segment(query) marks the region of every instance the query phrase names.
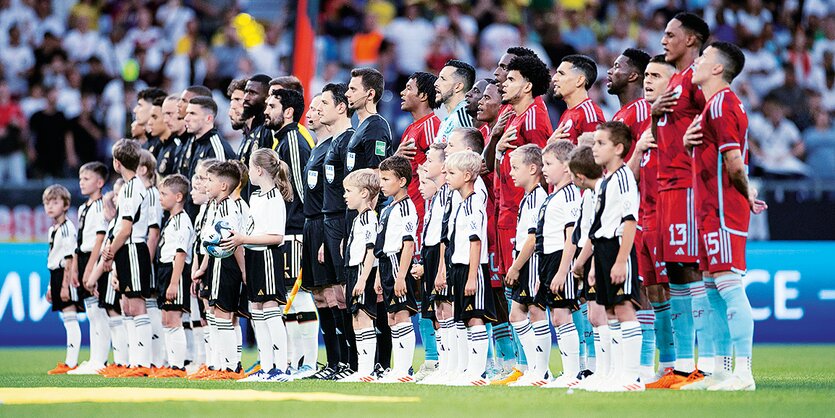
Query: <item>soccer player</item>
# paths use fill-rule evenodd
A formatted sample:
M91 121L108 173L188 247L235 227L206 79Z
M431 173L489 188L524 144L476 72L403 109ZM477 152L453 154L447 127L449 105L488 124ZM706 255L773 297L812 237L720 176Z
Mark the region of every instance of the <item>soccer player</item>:
M540 268L539 272L540 286L534 301L541 310L550 309L552 321L557 333L563 368L563 374L543 387L560 388L576 386L579 382L580 366L580 345L581 339L571 313L579 310L579 284L571 273L572 263L576 254L576 247L571 240L580 209L580 190L572 182L568 165L570 153L576 148L570 141L559 141L549 145L542 151L543 169L543 176L554 192L549 195L537 216L536 231L536 252L539 256Z
M320 123L329 127L332 137L327 147L323 149L325 153L323 164L324 177L323 182L322 212L324 216L321 236L315 239L321 242L316 250L318 263L314 263L314 269L320 268L325 270L318 276L314 276L314 280L322 280L329 277L333 284L324 292L334 293L337 301L343 301L330 309L330 315L320 309L320 320L327 353L327 365L311 377L319 379L328 378L336 372L343 376L347 376L349 370L357 370L357 348L351 343L354 339L352 319L347 309L348 302L345 298L344 286L346 281L343 271L345 264L343 257L344 247L348 232L345 221L347 207L345 203L343 181L346 174L346 160L348 144L354 133L350 118L353 113L346 97L347 85L340 83L329 83L322 90L320 109Z
M498 83L494 80L488 80L488 83L485 87L484 92L478 102L477 110L475 118L477 122L483 123L490 128L490 136L484 138L488 148L491 144L493 129L497 121L502 99ZM487 159L487 164L492 164Z
M154 264L157 259L156 252L159 244L163 213L159 198L159 191L157 187L156 162L152 152L143 149L140 153L140 164L137 170L137 175L142 181L147 191L146 196L142 203L141 212L147 219L146 241L148 245L150 259ZM154 266L151 270L150 298L146 298L146 307L151 322L152 332L152 346L151 363L153 368L161 367L165 361L166 353L163 334L162 314L158 306L159 289L157 283Z
M154 100L148 124L148 130L151 136L157 138L159 142L155 150L156 154L155 158L157 163L155 170L160 176L166 176L176 172L176 164L174 163L179 145L176 141L176 135L172 132L163 115L163 106L167 98L161 97Z
M347 175L343 183L345 191L344 196L347 208L358 212L352 223L345 249L346 301L353 319L356 348L358 353L358 366L357 371L338 379L343 382L372 382L376 380L374 364L377 347L377 339L374 325L377 314L377 293L375 289L377 270L375 266L374 248L377 234L377 216L374 210L375 202L380 192L380 177L373 169L359 169Z
M570 55L563 58L551 80L555 97L564 100L568 109L562 113L558 126L547 142L551 143L560 139L568 140L576 145L580 136L584 133L594 132L598 124L605 120L602 110L589 96L588 92L593 85L597 78L597 64L590 58L583 55Z
M657 219L656 205L658 193L657 171L658 167L658 149L650 128L646 128L635 145L635 149L628 163L639 183L640 199L638 230L635 243L638 255L639 274L645 292L654 311L654 326L657 346L659 350L659 366L658 375L648 376L649 369L642 372L642 378L649 389L654 388L656 382L666 373L668 369L672 370L675 360L675 346L673 337L668 287L668 280L664 263L658 257L656 249L658 244ZM663 55L657 55L647 64L644 76L644 96L648 103L656 100L666 88L670 78L675 72L675 67L666 62ZM642 368L646 367L646 351L642 349ZM654 367L654 349L649 364Z
M454 315L455 321L466 323L467 339L467 358L466 373L457 380L449 383L456 385L483 386L491 383L486 378L486 363L489 342L485 322L495 320L495 313L487 269L487 216L481 198L475 190L475 183L479 176L483 161L480 154L470 151L463 151L449 155L445 163L448 185L460 196L460 201L450 218L448 230L449 278L453 285L454 305Z
M170 95L165 98L161 108L163 120L172 135L171 139L174 146L172 155L166 155L167 151L161 151L158 163L157 171L162 175L166 175L180 172L181 159L187 146L188 138L184 121L180 116L178 107L180 99L179 95Z
M477 119L478 107L479 102L483 96L486 87L489 83L489 81L485 79L476 81L470 90L465 95L465 99L467 103L467 113L471 116L474 125L482 134L485 140L485 144L490 138L490 125L484 121L480 121Z
M701 275L698 270L698 236L693 189L693 174L691 158L685 151L682 139L688 126L705 106L704 94L692 81L692 65L709 35L709 28L701 18L689 13L678 13L667 25L662 41L665 52L665 59L676 67L677 72L671 77L666 90L652 105L653 133L658 145L658 198L657 205L658 227L658 258L665 263L670 284L672 324L676 350L675 370L652 386L656 388L669 388L679 384L688 384L705 378L702 370L713 370L713 345L709 333L703 331L699 337L700 368L694 363L694 345L698 330L706 330L709 307Z
M550 328L544 310L533 302L540 287L539 256L534 253L536 240L536 230L540 209L548 193L542 188L542 151L537 144L526 144L511 152L508 159L511 167L510 174L515 186L524 190L524 195L517 210L517 225L513 251L514 257L505 277L505 284L511 288L513 303L511 307L510 320L521 342L529 363L529 368L520 379L509 384L511 386L541 386L547 384L551 379L548 362L550 358L551 344ZM508 81L513 80L516 74L512 70L508 76ZM513 91L512 87L504 91Z
M167 96L166 92L158 88L153 87L141 90L137 93L137 104L133 107L134 118L134 122L144 135L146 140L143 144L143 148L149 150L155 157L158 155L160 142L159 138L150 133L150 125L149 123L154 102L158 99L163 99Z
M257 74L246 80L243 88L241 120L247 124L243 127L244 137L239 154L241 161L248 165L251 154L258 148L269 147L272 145L272 132L265 125L265 113L270 77L264 74Z
M473 120L467 109L466 93L472 88L475 81L475 69L467 63L457 60L449 60L441 70L435 84L437 101L443 104L449 115L440 124L435 142L447 142L453 130L457 128L473 126Z
M151 364L152 329L146 306L146 299L151 296L151 259L146 239L148 224L148 212L142 213L143 203L147 195L147 190L143 182L136 174L141 158L141 149L137 143L123 138L115 143L112 150L114 170L120 174L125 183L118 198L117 221L112 242L104 253L105 271L116 270L119 291L122 295L122 303L128 335L130 369L119 377L139 377L148 375Z
M186 335L182 323L183 313L188 313L190 309L191 267L195 234L192 222L184 211L184 203L189 190L189 182L183 175L175 174L162 179L159 189L160 206L170 214L161 232L158 261L156 267L156 277L158 281L160 292L158 301L159 307L162 311L162 321L165 328L165 346L167 350L168 368L158 368L151 376L159 378L186 377L185 365L187 346Z
M585 390L594 390L620 392L625 391L642 391L646 388L640 378L641 327L637 320L636 309L640 304L637 264L637 255L634 246L638 205L638 189L631 170L622 162L631 145L631 133L628 126L620 122L604 122L596 129L593 150L595 162L606 170L607 176L596 185L596 207L594 221L589 232L589 238L594 248L592 272L598 304L605 306L612 336L612 358L607 382L596 386L586 386Z
M259 188L251 197L248 224L245 230L234 230L229 238L224 241L222 247L228 250L244 245L247 284L246 289L258 346L261 369L240 381L263 381L286 382L294 378L288 374L288 343L286 330L281 315L281 306L287 303L286 290L283 283L285 251L284 236L286 217L285 201L293 199L287 167L271 149L257 149L250 157L249 171L251 182Z
M68 220L66 215L70 205L70 192L62 185L52 185L45 190L42 197L45 213L54 221L49 230L49 251L47 259L47 266L50 272L50 284L46 294L47 301L51 303L53 312L60 312L67 336L67 350L64 362L60 362L48 374L64 374L78 367L78 356L81 344L81 330L78 323L77 312L79 308L78 287L77 279L72 277L73 257L76 241L76 230L72 222Z
M748 145L747 141L748 121L742 102L730 88L730 84L742 71L745 59L741 50L735 45L724 42L714 42L696 59L692 79L708 99L703 112L691 124L684 138L685 146L692 149L697 176L695 185L700 237L700 268L707 273L705 279L712 309L717 318L712 323L714 328L717 353L720 357L713 374L704 380L708 390L756 390L751 368L751 360L754 325L751 307L743 286L743 277L746 271L745 246L751 212L759 213L766 208L764 203L756 199L756 190L749 186L747 174ZM731 355L736 366L731 370ZM699 384L681 387L687 389Z
M188 105L191 99L198 97L212 98L212 91L206 87L201 85L194 85L185 89L179 96L177 104L177 108L180 119L185 127L185 119L187 115ZM179 162L178 167L178 173L185 175L188 179L191 171L191 157L194 152L193 146L196 136L186 128L183 138L183 146L178 157ZM189 206L187 203L186 210L189 211Z
M81 364L78 368L68 371L68 374L96 374L105 367L110 347L110 331L108 325L108 313L101 307L95 294L95 282L89 279L100 255L107 229L107 223L105 219L102 189L108 178L108 168L100 162L90 162L79 168L79 186L82 194L88 197L87 201L78 208L78 224L77 243L74 253L74 269L77 273L77 280L80 297L83 292L84 311L88 318L90 330L90 360Z
M379 263L376 290L382 292L392 336L393 364L391 370L380 379L379 383L415 383L410 371L414 356L415 334L411 319L418 311L415 280L411 273L412 261L416 251L417 213L407 191L411 176L411 164L407 158L399 156L391 156L379 164L382 195L393 200L384 209L380 216L377 236L374 251Z

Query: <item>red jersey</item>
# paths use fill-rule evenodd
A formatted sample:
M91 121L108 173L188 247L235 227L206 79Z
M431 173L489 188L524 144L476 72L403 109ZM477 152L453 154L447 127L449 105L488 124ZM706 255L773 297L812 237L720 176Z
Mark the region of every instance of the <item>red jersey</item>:
M422 236L422 227L423 217L425 210L424 200L419 191L419 186L418 167L426 161L426 155L437 134L441 120L432 112L409 125L402 135L401 142L414 141L417 151L414 157L411 161L412 173L412 179L408 186L408 194L415 206L418 216L418 225L417 236Z
M748 145L747 141L748 119L742 103L736 94L726 87L714 95L707 104L702 114L702 145L694 148L694 159L696 171L696 212L701 222L718 220L722 228L738 235L747 235L750 217L748 197L743 195L732 185L721 154L731 149L739 149L746 165L748 164Z
M645 231L654 231L657 227L657 212L656 205L658 194L658 183L657 179L658 163L658 153L656 149L649 148L643 155L640 165L640 175L639 182L640 200L638 224Z
M594 132L599 124L605 120L602 109L589 98L588 98L572 108L566 110L561 116L558 126L565 124L565 132L570 133L567 139L576 145L578 141L579 136L587 132Z
M552 126L544 102L534 101L522 114L514 116L508 121L507 128L515 127L517 131L517 137L513 144L519 146L532 143L544 148L552 131ZM509 153L505 153L501 160L498 171L498 183L497 188L499 199L499 214L497 226L502 229L515 229L519 205L524 195L524 189L515 186L510 175L510 162Z
M624 161L628 161L634 152L635 146L643 132L648 128L651 121L650 115L651 107L649 103L643 98L639 98L622 107L613 117L613 121L620 121L627 125L632 133L632 144Z
M694 119L705 107L705 98L700 88L692 83L693 65L686 69L673 75L669 82L667 91L674 91L678 98L677 103L673 110L660 118L657 123L657 140L659 155L658 186L660 191L693 187L692 182L693 176L691 158L685 151L683 143L683 137L687 129Z

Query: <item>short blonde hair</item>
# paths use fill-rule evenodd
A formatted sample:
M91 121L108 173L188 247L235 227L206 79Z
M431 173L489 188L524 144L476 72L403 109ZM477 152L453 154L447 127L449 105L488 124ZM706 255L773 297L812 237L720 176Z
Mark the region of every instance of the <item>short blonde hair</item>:
M355 186L361 189L365 189L369 191L369 199L373 200L375 198L379 195L381 189L379 173L372 169L360 169L362 170L353 171L344 178L343 185L350 185Z
M537 144L526 144L512 151L510 155L512 157L521 158L523 165L535 165L540 172L543 164L542 161L542 150Z
M481 171L483 161L481 155L473 151L466 150L448 155L445 162L446 167L462 171L466 173L470 173L472 176L472 181L474 181Z
M145 149L140 149L140 157L139 166L136 168L142 167L146 167L146 178L149 179L152 185L156 185L157 181L157 175L156 170L157 162L155 156L150 151Z
M571 142L566 140L557 141L547 145L542 152L543 156L546 154L553 154L556 158L558 160L564 163L569 161L571 152L578 147Z
M44 204L51 200L60 199L68 209L71 202L71 197L70 193L68 189L62 185L58 184L54 184L46 188L43 193L42 200Z

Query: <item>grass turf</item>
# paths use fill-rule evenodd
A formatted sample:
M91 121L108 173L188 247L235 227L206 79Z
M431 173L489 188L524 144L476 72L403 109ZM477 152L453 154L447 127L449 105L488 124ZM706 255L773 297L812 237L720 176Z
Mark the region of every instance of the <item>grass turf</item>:
M188 381L167 379L108 379L97 376L47 376L46 371L63 358L63 349L21 348L0 349L0 388L75 387L123 387L156 388L247 389L292 392L327 392L357 395L419 397L419 403L349 403L293 401L273 402L250 401L232 402L86 403L42 405L0 405L0 417L57 416L65 417L84 416L150 417L177 416L254 416L291 413L297 416L427 416L522 416L653 416L662 411L673 416L833 416L835 409L835 347L824 345L795 346L781 345L757 345L754 354L754 367L758 388L756 392L733 393L654 391L644 393L614 394L585 393L580 390L568 395L565 390L496 387L470 388L410 385L345 384L333 382L305 381L281 384ZM559 352L553 351L552 370L559 370ZM254 352L245 352L244 363L249 365L254 359Z

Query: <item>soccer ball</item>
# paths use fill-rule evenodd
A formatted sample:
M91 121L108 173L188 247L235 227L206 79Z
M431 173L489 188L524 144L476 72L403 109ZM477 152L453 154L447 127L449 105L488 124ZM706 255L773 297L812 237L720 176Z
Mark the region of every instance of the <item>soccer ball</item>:
M222 220L214 223L214 230L207 239L203 241L203 245L211 256L217 258L226 258L230 256L234 253L235 249L224 249L220 247L221 241L230 237L232 229L228 222Z

